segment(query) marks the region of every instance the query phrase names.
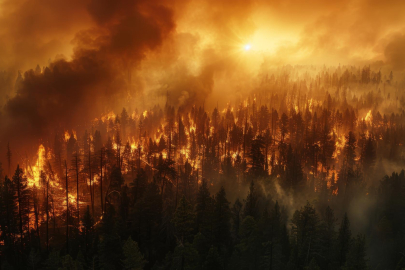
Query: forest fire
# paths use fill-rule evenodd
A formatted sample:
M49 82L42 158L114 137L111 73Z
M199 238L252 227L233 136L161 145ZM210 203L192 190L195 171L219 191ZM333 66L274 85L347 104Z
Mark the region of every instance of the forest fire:
M267 1L136 1L110 0L98 1L2 0L0 4L0 114L0 263L0 269L297 269L405 269L405 221L402 214L405 210L405 31L404 2L395 0L385 3L361 1L318 1L307 3L296 1L280 4Z
M41 187L41 173L43 170L46 162L45 147L41 144L38 149L37 156L37 158L35 162L32 166L28 166L25 170L25 174L27 175L28 179L28 186L33 188L34 184L37 187Z
M27 177L27 190L31 190L35 204L28 209L28 227L40 231L51 221L54 231L65 222L71 234L75 231L69 227L76 226L79 233L85 233L86 219L89 215L98 220L92 226L102 226L106 213L123 207L123 193L137 202L136 187L157 184L162 200L172 195L176 205L180 195L191 202L200 195L202 185L217 190L220 185L233 188L238 195L248 183L258 182L269 193L273 184L277 185L275 196L281 199L285 191L293 197L305 184L313 189L306 192L320 198L327 196L327 202L337 204L344 200L351 185L370 182L369 175L365 170L374 167L378 145L387 145L385 132L389 126L392 133L400 132L404 118L402 114L380 116L389 122L373 118L372 109L362 118L354 107L357 101L344 99L339 95L331 96L327 91L323 100L312 97L305 102L300 102L294 91L281 96L276 92L270 91L264 94L258 93L234 104L228 101L223 109L216 107L210 112L201 107L194 106L176 109L167 102L164 107L157 106L138 115L137 109L128 113L125 108L119 113L110 112L96 119L80 134L74 129L66 130L62 133L55 133L55 139L39 145L32 163L26 163L23 174ZM51 201L46 215L38 203L47 199ZM395 141L393 148L400 148L403 139ZM267 83L274 86L279 82L275 76L273 81ZM325 108L326 104L333 103L333 107ZM294 79L286 85L295 85Z

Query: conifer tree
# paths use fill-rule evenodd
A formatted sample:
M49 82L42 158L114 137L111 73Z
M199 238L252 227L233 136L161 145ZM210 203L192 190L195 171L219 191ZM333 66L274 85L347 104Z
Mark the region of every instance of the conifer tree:
M249 192L245 201L244 212L244 217L250 216L254 218L257 218L259 214L258 212L257 205L258 199L258 194L254 183L252 179L249 189Z
M212 246L209 250L205 262L203 269L212 270L219 270L223 269L223 261L222 263L223 257L221 257L218 251L218 248Z
M249 169L249 173L254 177L262 177L266 175L265 166L266 157L264 156L263 152L262 152L265 147L264 145L264 141L263 137L260 135L253 140L250 153L251 163L251 168Z
M203 234L206 237L211 240L212 232L211 228L213 207L214 203L207 186L206 182L203 180L198 192L197 197L195 208L196 218L196 222L197 230Z
M346 213L345 213L342 221L340 227L338 234L336 246L336 262L338 266L339 267L340 267L344 266L346 262L346 258L349 251L350 246L351 236L350 223Z
M133 241L131 237L129 237L126 241L123 247L124 260L122 261L123 263L123 269L134 270L142 270L147 262L144 258L139 249L137 242Z
M194 216L193 214L192 207L187 201L184 195L183 195L179 202L178 206L174 214L173 222L175 226L176 230L176 235L179 242L183 244L188 241L189 242L191 242L191 238L193 227Z
M368 136L362 150L360 158L363 170L363 171L367 176L371 175L372 172L370 171L374 165L376 160L376 153L374 144L375 144L374 140L372 136Z
M321 249L322 259L319 260L319 265L324 269L330 269L332 264L334 260L334 253L333 246L336 240L336 233L335 228L337 220L334 215L334 212L328 205L322 216L322 219L320 227L320 243Z
M230 244L230 230L231 228L230 223L231 213L228 200L226 199L226 195L224 187L221 187L217 194L215 195L215 199L213 215L213 230L215 239L215 243L217 246L228 245Z
M348 270L364 270L368 269L367 264L366 256L365 241L365 236L363 235L357 235L357 237L351 240L350 248L349 249L345 266L341 269Z
M308 202L301 210L297 210L294 214L292 220L292 227L291 232L293 239L293 244L296 246L297 256L296 260L299 267L303 267L308 265L313 257L318 252L317 247L317 243L319 240L319 219L318 215L312 205Z
M286 181L285 185L291 190L295 192L301 190L304 185L304 177L302 168L301 161L297 152L293 152L291 145L289 145L288 148L287 152L286 173Z
M284 142L285 137L288 131L288 116L284 113L283 113L280 119L280 124L279 122L280 127L281 139L282 142Z
M94 224L94 220L91 214L90 209L88 204L87 207L82 219L82 225L81 234L84 239L83 238L84 243L85 253L87 255L90 249L90 247L92 243L94 228L93 229Z
M233 236L236 240L238 237L240 225L242 221L242 214L243 206L239 199L237 199L234 204L231 210L232 214L232 226Z
M24 175L22 170L18 164L15 173L13 177L13 184L15 185L15 189L17 194L18 206L19 231L20 235L21 247L23 247L24 233L28 233L29 225L29 197L30 193L28 187L27 179Z
M18 231L17 227L18 221L18 217L19 211L17 195L12 181L6 176L4 180L0 184L0 226L1 232L0 239L4 242L5 246L13 246L15 235Z
M260 234L258 230L257 222L255 220L252 216L247 216L243 221L240 228L239 232L240 242L236 247L237 251L240 256L241 262L241 269L258 269L259 263L259 251L262 250L261 239L259 238Z

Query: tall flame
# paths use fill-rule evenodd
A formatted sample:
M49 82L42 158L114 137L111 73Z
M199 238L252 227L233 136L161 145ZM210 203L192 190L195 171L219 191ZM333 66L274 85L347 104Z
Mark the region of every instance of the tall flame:
M38 149L37 154L37 159L34 165L29 167L30 168L26 169L25 173L27 176L28 182L28 186L30 187L34 186L34 185L38 187L42 184L40 184L41 171L43 170L45 162L45 147L41 144Z

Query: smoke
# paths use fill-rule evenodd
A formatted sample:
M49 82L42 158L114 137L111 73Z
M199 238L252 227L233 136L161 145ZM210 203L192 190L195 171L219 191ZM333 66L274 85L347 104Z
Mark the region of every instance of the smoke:
M254 0L246 1L193 1L181 0L168 2L159 0L150 1L108 0L69 1L3 0L0 4L2 11L0 15L0 70L5 70L0 77L2 83L0 97L4 102L2 118L3 142L13 139L31 138L36 140L57 126L73 127L100 116L102 112L137 105L147 107L163 101L168 92L170 105L181 106L218 104L222 106L259 86L259 76L263 66L274 67L285 64L330 65L346 64L355 65L371 64L399 71L404 69L401 49L404 39L403 1L393 0L388 2L347 0L328 2L317 0L306 2L291 0L286 2ZM18 70L25 71L14 89L14 83ZM251 50L244 51L245 44L251 44ZM30 70L39 64L41 72Z
M405 69L405 56L404 49L403 49L405 45L405 35L403 34L399 34L392 38L392 39L385 48L384 53L387 60L387 63L391 65L395 70L401 70Z
M148 52L158 48L175 27L173 12L158 1L91 1L86 8L89 14L95 23L93 27L78 32L74 39L74 52L70 60L62 59L55 60L42 70L28 70L17 84L16 95L7 101L5 105L5 111L7 118L6 137L23 138L40 138L60 125L68 129L79 123L99 116L106 109L121 105L132 96L129 87L131 70L135 69Z

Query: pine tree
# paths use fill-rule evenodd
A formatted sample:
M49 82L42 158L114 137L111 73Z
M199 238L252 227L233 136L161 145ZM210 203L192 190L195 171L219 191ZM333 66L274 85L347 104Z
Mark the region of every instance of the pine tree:
M32 203L33 201L32 207L34 214L34 227L36 235L37 241L36 245L37 243L38 249L41 245L40 244L40 237L39 222L40 211L41 211L39 202L38 189L34 183L33 189L32 187L31 191Z
M293 152L293 151L290 144L288 147L287 155L286 170L286 181L285 185L291 190L295 192L302 190L303 187L305 183L304 182L303 170L302 169L301 161L297 152Z
M265 166L266 157L264 156L263 152L262 152L265 146L264 145L264 141L263 137L260 135L253 140L250 153L251 163L251 168L249 169L249 173L254 177L262 177L266 175Z
M161 195L159 192L159 189L156 183L153 182L148 184L141 198L137 202L134 207L134 210L132 220L134 220L134 228L138 236L137 240L141 245L145 240L149 244L148 249L152 249L154 244L148 240L155 237L156 237L161 230L162 219L163 203ZM146 249L145 253L146 255L148 251Z
M19 231L20 235L21 247L23 247L24 233L28 233L29 221L29 196L30 192L28 188L28 184L27 179L23 174L22 168L21 170L18 164L17 168L13 177L13 181L17 193L18 207Z
M76 181L76 206L78 222L80 220L79 194L79 176L81 161L79 157L79 148L77 144L76 146L76 150L74 154L73 155L73 159L71 163L73 166L75 171Z
M0 227L1 231L0 238L4 243L5 247L13 248L15 235L18 231L17 227L18 213L18 201L15 189L12 181L6 176L3 182L0 183Z
M37 266L40 261L41 257L38 251L32 248L31 249L28 258L28 264L30 268L31 269L35 270Z
M192 269L198 269L199 263L199 255L197 251L193 247L193 246L187 243L188 244L182 245L178 245L175 249L173 253L171 266L170 270Z
M333 259L334 253L333 246L335 242L336 238L336 233L335 228L337 219L334 216L334 211L328 206L324 212L320 228L320 242L322 258L319 262L320 266L324 269L330 269L334 258Z
M191 242L191 239L193 227L193 222L194 218L193 214L192 207L187 201L184 195L183 195L179 202L178 206L174 214L173 222L175 226L176 230L177 239L183 244L186 242Z
M136 177L132 183L130 183L131 193L132 198L133 200L133 204L135 204L139 199L144 192L145 189L147 185L148 177L144 169L142 168L139 170L138 171Z
M255 220L252 216L247 216L243 221L240 228L239 232L240 242L236 247L236 251L237 251L240 257L241 263L241 269L258 269L259 261L259 251L262 250L261 239L259 238L260 234L257 224Z
M259 213L258 212L257 204L259 197L258 199L258 194L254 183L252 180L249 188L249 192L245 201L244 213L244 217L251 216L254 218L258 218Z
M308 201L307 204L302 208L294 213L292 220L292 226L291 233L293 238L293 242L296 248L297 252L297 258L296 258L298 266L302 267L308 265L313 257L318 252L317 247L317 243L319 240L319 219L318 215L315 210Z
M66 160L65 161L65 182L66 200L66 251L68 255L69 253L69 214L69 186L68 181L69 183L68 176L68 170Z
M336 250L336 262L338 267L340 267L344 266L346 262L346 258L349 251L350 246L351 234L350 227L350 223L346 212L341 223L337 239Z
M306 268L305 266L305 270L321 270L321 269L318 265L315 259L316 258L312 258L311 262L310 263Z
M196 218L196 222L197 230L203 234L206 237L211 240L212 238L212 222L213 208L214 202L211 196L206 183L204 179L198 191L197 198L195 208Z
M131 237L129 237L125 243L123 247L123 252L125 259L122 261L124 270L125 269L132 270L142 270L146 264L147 262L144 258L139 249L137 242L133 241Z
M103 181L103 169L105 165L104 162L104 156L105 150L104 152L104 147L101 146L99 150L100 172L100 184L99 182L100 190L100 199L101 215L105 214L104 213L104 206Z
M46 174L42 171L40 176L42 180L43 186L45 186L45 195L44 206L43 208L45 213L46 219L46 245L48 253L49 251L49 214L50 210L49 193L49 179Z
M216 247L211 247L208 252L208 254L205 261L203 269L210 270L219 270L223 269L223 264L222 259L218 251L218 248Z
M49 270L59 269L59 267L61 264L61 258L59 252L55 250L54 250L50 252L46 261L45 262L45 268Z
M122 133L122 137L125 139L127 136L127 129L129 116L125 108L124 107L121 113L120 122L121 131Z
M265 211L259 223L261 226L259 227L262 233L262 244L265 249L263 257L262 266L268 269L277 269L282 268L283 264L285 263L284 252L285 251L283 246L286 235L284 233L281 209L277 200L274 207L268 214L267 208Z
M219 247L223 245L229 245L231 237L230 236L230 230L231 228L230 223L231 213L228 200L226 199L226 195L224 187L221 187L217 194L215 196L214 208L213 217L213 229L215 240L215 244Z
M242 220L242 208L243 206L239 199L237 199L234 204L231 210L232 214L232 228L233 236L236 240L238 238L240 225Z
M107 208L100 225L99 228L100 235L95 240L94 246L96 246L99 263L101 269L120 269L122 262L122 246L120 242L120 237L118 233L117 228L115 225L115 214L114 207L108 204L109 208Z
M374 140L372 136L368 136L362 150L360 159L362 164L363 172L367 175L371 175L372 171L371 171L373 166L374 166L376 159L376 155L375 148L374 144L375 144Z
M283 113L280 119L280 127L281 137L281 141L284 142L285 137L288 131L288 116L284 113Z
M346 137L346 140L343 152L344 154L344 158L347 165L350 169L352 169L355 163L355 159L356 155L355 150L356 152L356 139L354 134L351 130Z
M357 237L356 238L351 240L350 248L348 253L347 256L347 260L345 266L341 269L346 270L364 270L368 269L367 264L366 256L365 243L365 236L363 235L357 235Z
M158 149L159 152L161 152L167 148L166 143L166 142L163 135L162 135L159 140Z
M93 229L94 224L94 220L91 214L90 209L88 204L87 207L82 219L82 224L81 235L84 239L83 238L85 251L86 256L90 249L90 247L92 243L94 228Z

